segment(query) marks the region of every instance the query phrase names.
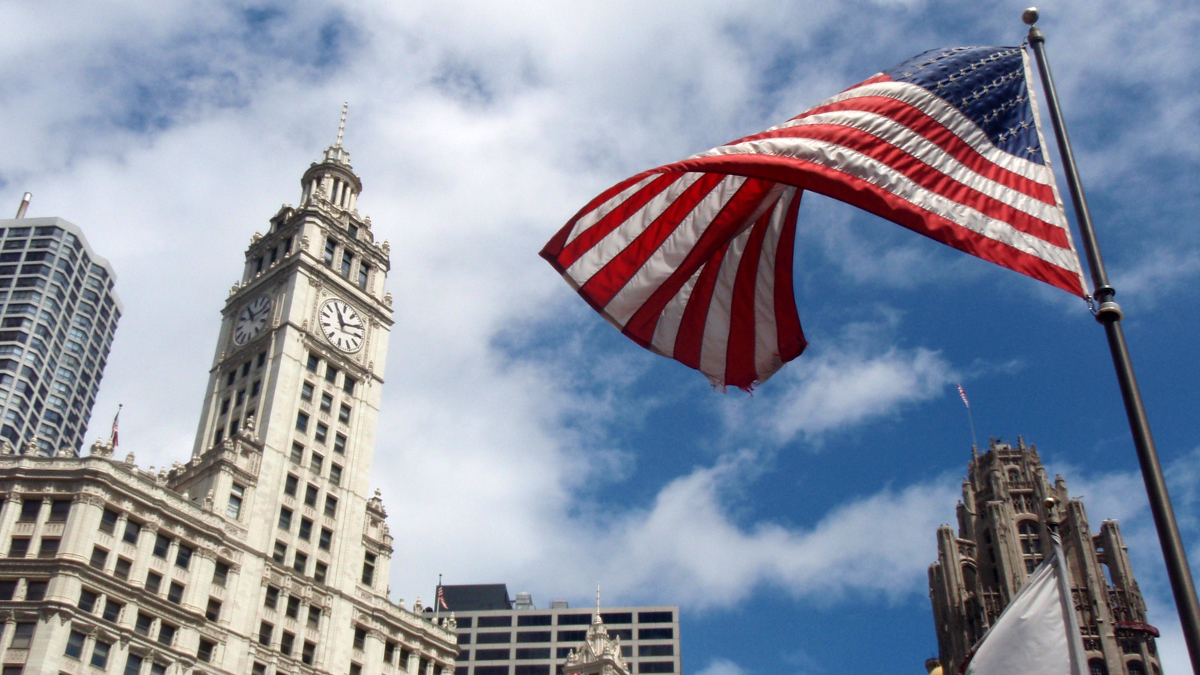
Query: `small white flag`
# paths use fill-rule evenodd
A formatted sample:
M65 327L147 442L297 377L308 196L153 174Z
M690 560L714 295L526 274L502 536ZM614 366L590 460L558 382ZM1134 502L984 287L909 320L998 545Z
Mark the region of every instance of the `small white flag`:
M977 646L966 667L966 675L1084 675L1085 659L1065 564L1057 535L1053 535L1054 544L1051 556L1041 563Z

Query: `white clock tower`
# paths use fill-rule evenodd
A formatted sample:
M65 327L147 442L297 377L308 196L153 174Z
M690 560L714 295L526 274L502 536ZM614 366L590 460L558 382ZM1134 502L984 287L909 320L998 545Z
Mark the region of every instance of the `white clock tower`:
M391 297L383 288L390 265L388 243L375 244L369 217L360 216L356 206L362 185L342 144L345 110L336 142L304 173L299 207L284 206L272 219L267 234L255 234L246 252L244 273L227 299L191 461L171 485L194 501L209 496L244 528L245 545L261 553L245 563L252 578L261 576L263 588L238 598L240 628L252 637L248 662L267 664L266 653L279 665L264 674L291 672L291 665L318 665L349 673L396 672L427 675L449 672L455 652L452 623L436 626L390 602L386 586L392 551L381 498L369 496L369 481L392 312ZM330 622L312 637L314 656L303 657L295 643L300 628L279 613L283 598L292 605L315 597ZM396 666L379 672L377 662ZM223 453L228 461L210 461Z

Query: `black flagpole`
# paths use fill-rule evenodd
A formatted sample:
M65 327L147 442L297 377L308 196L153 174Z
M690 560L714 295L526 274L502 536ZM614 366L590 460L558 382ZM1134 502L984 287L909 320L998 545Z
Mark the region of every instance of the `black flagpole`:
M1023 20L1030 25L1028 40L1036 58L1063 164L1095 290L1096 319L1104 325L1150 504L1194 673L1200 675L1200 607L1183 546L1121 326L1122 311L1113 299L1116 290L1109 284L1056 95L1044 46L1046 36L1035 24L1039 14L1035 8L1024 11Z

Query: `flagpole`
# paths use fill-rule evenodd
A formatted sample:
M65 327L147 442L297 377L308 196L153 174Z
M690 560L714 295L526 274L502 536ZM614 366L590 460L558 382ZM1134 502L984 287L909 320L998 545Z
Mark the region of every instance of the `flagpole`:
M1104 326L1158 535L1194 674L1200 675L1200 606L1158 457L1121 325L1123 316L1120 306L1113 301L1116 291L1109 283L1063 120L1044 47L1045 37L1041 29L1035 25L1039 14L1034 7L1023 12L1023 20L1030 25L1028 40L1036 58L1049 110L1092 278L1096 304L1096 319Z

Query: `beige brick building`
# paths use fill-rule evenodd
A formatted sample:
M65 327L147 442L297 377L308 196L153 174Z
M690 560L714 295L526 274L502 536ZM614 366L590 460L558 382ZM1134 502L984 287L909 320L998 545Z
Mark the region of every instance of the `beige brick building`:
M244 274L227 297L192 457L168 470L140 470L129 456L97 442L89 457L0 454L0 662L3 675L68 674L181 675L190 673L388 675L451 675L457 650L453 619L432 620L389 600L387 582L393 549L380 496L369 496L369 481L392 310L383 283L390 266L388 244L375 244L370 221L356 211L362 183L353 170L339 138L303 175L300 206L285 206L271 219L266 234L255 233L245 256Z

